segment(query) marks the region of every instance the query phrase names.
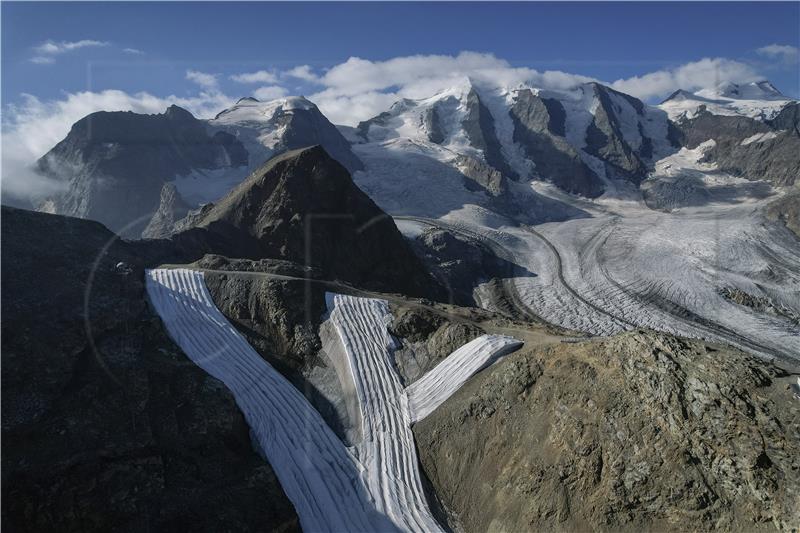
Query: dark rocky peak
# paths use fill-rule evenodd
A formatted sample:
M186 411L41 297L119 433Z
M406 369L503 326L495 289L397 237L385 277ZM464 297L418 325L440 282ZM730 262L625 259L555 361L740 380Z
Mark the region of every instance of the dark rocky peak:
M248 156L244 146L231 134L220 132L210 135L207 125L183 109L173 104L164 113L148 115L129 112L95 112L76 122L67 136L38 161L38 171L65 184L64 191L48 199L48 204L54 208L56 213L97 220L127 237L139 237L148 222L147 217L158 209L161 190L164 183L192 172L247 165Z
M510 166L503 155L500 142L497 137L494 120L489 110L483 103L479 94L474 85L470 83L464 104L468 109L462 122L462 126L471 145L483 152L486 162L506 176L515 180L521 178Z
M237 104L245 103L249 102L254 103L258 103L261 101L251 96L247 96L249 97L243 97L239 99L236 103Z
M208 207L192 220L188 228L174 237L179 242L193 241L206 243L206 251L234 257L281 259L318 268L328 279L341 279L364 287L399 292L419 296L439 296L438 289L389 216L354 184L346 168L334 159L319 145L287 152L269 160L214 205Z
M349 143L338 130L320 111L316 105L300 96L298 101L291 104L289 108L280 108L273 118L277 126L285 126L283 137L280 143L281 150L293 150L312 145L322 145L338 161L342 164L351 172L365 169L363 163L352 151Z
M168 107L164 114L169 121L173 123L179 123L183 122L188 123L192 123L196 120L194 116L189 111L174 104Z
M599 104L596 108L593 118L586 131L586 152L600 159L605 163L607 175L612 178L625 179L637 183L644 179L647 172L647 168L636 151L628 144L623 134L619 117L625 112L619 102L614 101L617 97L621 97L633 107L638 118L644 114L644 104L639 100L609 88L598 83L593 82L585 85L592 91ZM651 144L646 142L642 144L646 148Z
M604 190L602 180L584 163L576 149L564 138L565 128L565 111L562 104L555 99L543 98L526 89L518 91L509 112L514 126L513 140L521 146L528 158L535 162L538 176L553 183L563 190L589 197L598 197Z

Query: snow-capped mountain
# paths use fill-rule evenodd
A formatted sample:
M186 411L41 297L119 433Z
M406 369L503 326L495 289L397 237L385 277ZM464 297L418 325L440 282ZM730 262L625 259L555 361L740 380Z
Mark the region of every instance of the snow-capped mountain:
M148 225L155 212L160 221L169 220L177 211L183 216L188 208L219 199L270 157L290 150L313 145L320 145L351 172L362 168L362 164L350 149L349 144L313 103L301 96L265 102L246 97L208 121L197 119L184 109L172 105L163 115L145 115L128 112L99 112L88 115L74 125L67 137L41 158L39 164L40 171L65 184L64 191L42 201L40 209L49 212L94 219L129 237L139 237L145 229L146 236L156 236L160 233Z
M266 159L289 150L319 144L354 175L355 181L383 207L393 213L442 215L469 204L496 212L525 214L532 220L559 220L564 211L535 193L529 183L548 182L563 191L591 199L604 195L629 197L654 170L656 162L686 146L692 149L713 138L718 146L706 156L735 171L734 156L747 152L749 161L739 173L751 179L769 179L779 184L793 184L794 167L789 157L762 166L759 146L781 142L781 149L768 151L778 155L794 149L798 135L781 135L782 131L797 131L798 106L767 82L742 85L726 84L711 91L679 92L657 107L595 82L557 91L524 85L509 87L486 85L467 78L428 98L400 100L384 112L351 128L335 128L312 102L303 97L286 97L267 102L245 97L209 121L198 120L175 105L163 115L139 115L132 113L97 113L79 121L67 137L40 160L40 170L67 183L66 191L43 202L42 208L55 213L94 218L129 236L144 234L157 237L193 207L220 199ZM749 146L746 150L720 150L723 144Z
M480 195L496 197L512 188L516 192L508 197L518 198L520 193L530 195L530 190L520 191L519 185L532 180L550 182L564 191L593 198L619 187L634 187L645 178L654 161L677 149L677 140L665 112L597 83L587 83L567 91L551 91L528 86L502 87L487 86L466 80L431 97L417 100L405 99L397 102L387 111L358 125L351 135L355 151L366 164L366 173L357 175L355 180L388 208L402 198L415 199L406 203L420 206L431 202L421 190L420 176L435 174L436 180L428 186L437 188L436 198L458 202L463 195L465 178L474 198L470 201L479 205L493 201Z
M785 96L768 81L760 81L743 84L737 84L730 82L726 82L712 89L704 89L693 93L683 90L676 91L661 103L658 107L667 112L671 120L691 119L704 110L716 115L733 116L739 115L762 120L772 119L780 113L783 108L795 101Z
M228 131L244 144L250 155L251 165L258 165L273 155L289 150L316 144L323 146L330 155L344 165L352 172L364 168L361 163L350 150L349 144L313 103L303 96L282 98L266 102L262 102L252 97L241 98L234 106L219 113L207 124L214 130Z

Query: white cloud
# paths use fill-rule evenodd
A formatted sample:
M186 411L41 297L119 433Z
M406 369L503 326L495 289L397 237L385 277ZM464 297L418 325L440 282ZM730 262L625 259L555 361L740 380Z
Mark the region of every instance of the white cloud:
M43 43L35 47L34 51L39 54L45 54L54 55L76 50L81 48L92 47L101 47L108 46L110 43L103 41L84 39L85 40L73 41L60 41L58 42L50 40Z
M53 57L45 56L35 56L29 59L29 61L36 64L51 64L55 62L55 60Z
M286 76L314 83L319 83L319 77L313 72L312 68L308 65L300 65L288 70L283 73L284 76Z
M387 105L400 98L424 98L462 81L468 77L478 82L500 86L510 86L527 83L546 88L565 89L592 79L587 77L556 71L541 72L525 67L515 67L491 54L471 52L462 52L455 56L445 55L419 55L399 57L383 61L372 61L354 57L329 69L317 80L325 88L309 96L333 122L352 125L386 110Z
M704 88L711 88L728 81L739 83L757 81L764 78L752 66L739 61L723 58L705 58L698 61L691 62L674 68L661 70L642 75L615 81L610 85L614 88L642 99L648 99L666 96L678 89L693 91Z
M272 86L263 86L259 88L254 91L253 96L259 100L264 101L272 100L278 98L284 97L288 94L287 90L280 86L274 85Z
M800 57L800 50L796 46L786 45L772 44L757 49L756 52L760 55L774 59L777 59L787 63L797 62Z
M8 105L3 112L2 137L2 194L21 201L57 190L59 184L44 178L33 172L34 162L65 137L74 123L88 114L98 111L132 111L142 113L162 113L171 103L185 108L200 118L209 118L235 102L231 98L216 91L202 92L195 96L183 98L172 95L162 98L144 92L130 94L117 90L108 90L100 92L82 92L66 94L63 99L43 101L31 95L24 94L20 105Z
M218 85L217 74L212 74L194 70L187 70L185 76L186 79L206 89L216 89Z
M38 45L33 48L35 54L29 61L36 64L52 64L56 61L54 56L79 49L90 47L100 47L109 46L109 42L85 39L77 41L58 41L48 40Z
M143 55L144 53L143 51L135 48L123 48L123 52L128 54L137 55Z
M273 84L277 82L278 78L274 72L263 70L254 72L238 74L230 76L230 79L239 83L266 83Z

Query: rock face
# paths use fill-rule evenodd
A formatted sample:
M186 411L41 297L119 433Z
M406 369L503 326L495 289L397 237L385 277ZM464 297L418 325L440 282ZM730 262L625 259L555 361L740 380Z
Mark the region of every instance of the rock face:
M388 326L391 333L400 343L394 354L396 367L406 387L420 378L455 350L483 334L483 330L470 323L453 321L425 309L417 308L404 308L395 305L392 309L393 322Z
M165 182L194 171L247 166L247 155L241 143L233 136L224 132L211 133L204 123L194 118L188 111L173 105L160 115L145 115L128 112L99 112L91 114L75 123L67 137L38 161L40 172L67 184L66 191L45 201L46 208L54 213L96 220L125 236L138 237L147 225L151 215L158 208L162 187Z
M733 351L656 333L632 332L610 339L521 350L480 374L414 428L422 465L437 493L465 531L598 530L616 531L725 529L750 531L798 528L800 524L799 425L800 405L786 388L786 379L776 368Z
M781 222L791 231L800 238L800 190L795 190L770 204L767 209L767 217L772 220Z
M157 317L149 311L144 297L142 256L148 255L139 244L119 241L99 223L2 207L3 296L2 303L2 517L4 528L15 531L157 531L198 530L299 531L297 517L269 465L252 447L247 424L226 387L190 362L166 335ZM94 261L108 243L106 253Z
M472 291L479 283L495 278L510 278L518 274L516 265L498 257L490 249L478 242L469 240L462 236L446 230L437 228L429 228L416 237L412 242L414 249L441 285L445 287L450 301L455 304L472 306L476 304Z
M378 208L352 181L346 169L332 158L319 146L286 153L273 159L257 170L215 205L210 205L191 221L191 228L175 237L179 240L193 237L192 233L199 235L209 243L209 251L232 257L267 257L286 260L317 268L329 279L345 280L363 287L399 292L419 296L439 296L436 284L410 249L390 217Z
M682 143L691 149L712 138L716 144L706 152L705 161L715 162L720 170L751 180L765 180L777 186L791 186L795 184L800 173L800 160L797 156L800 151L800 134L797 130L796 105L785 108L785 114L781 113L774 121L769 123L742 116L729 116L715 115L707 111L698 113L696 117L678 122Z
M527 157L534 161L536 166L535 170L541 178L549 180L565 191L593 198L599 196L604 190L602 181L583 161L578 152L565 138L565 111L561 103L553 99L545 99L533 94L530 90L518 91L510 112L514 125L514 141L521 145Z
M639 130L642 140L638 153L627 141L623 132L619 116L618 108L612 100L612 96L623 100L633 107L637 115L642 115L644 108L642 102L634 98L596 83L589 84L593 92L598 104L586 133L586 151L602 160L605 164L607 173L610 177L626 179L638 184L646 175L647 167L642 158L652 157L652 141L642 134L640 125Z
M507 193L508 189L508 184L506 179L500 171L492 167L483 161L474 157L463 155L459 155L454 162L454 166L469 180L466 184L467 188L471 190L483 190L490 195L496 197L500 197Z
M519 179L519 175L510 167L502 153L502 149L495 130L494 119L486 106L481 100L479 95L473 86L469 91L466 97L465 105L467 111L461 125L471 145L475 148L482 151L487 164L496 169L503 175L515 179Z
M176 222L186 217L189 212L191 207L186 203L183 200L175 187L172 183L165 183L161 190L159 206L142 233L142 238L166 238L173 232Z

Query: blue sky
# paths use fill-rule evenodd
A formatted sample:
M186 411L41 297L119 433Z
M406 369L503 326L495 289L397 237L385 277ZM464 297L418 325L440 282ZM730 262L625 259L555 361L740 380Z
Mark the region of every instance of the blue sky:
M511 3L507 4L463 3L426 4L416 3L304 3L284 4L234 3L2 3L2 87L4 102L15 102L23 92L47 99L60 97L64 91L119 89L129 92L146 91L156 95L189 94L198 88L184 75L187 69L219 74L219 89L236 94L248 92L226 76L240 72L289 68L305 64L321 71L355 56L375 61L416 54L455 54L464 50L489 53L514 65L543 70L556 69L609 81L640 75L707 57L723 57L752 63L788 95L799 95L797 63L780 65L754 51L770 44L798 46L800 31L800 3L614 3ZM32 63L36 47L47 42L78 42L84 40L108 43L104 46L87 46L53 54L51 64ZM293 79L286 89L313 93L317 88ZM122 52L126 48L140 50L143 54Z

